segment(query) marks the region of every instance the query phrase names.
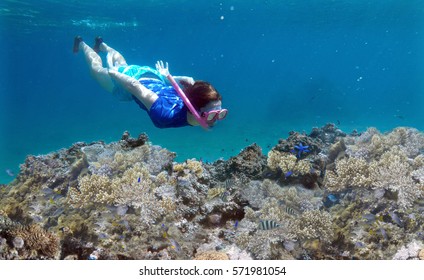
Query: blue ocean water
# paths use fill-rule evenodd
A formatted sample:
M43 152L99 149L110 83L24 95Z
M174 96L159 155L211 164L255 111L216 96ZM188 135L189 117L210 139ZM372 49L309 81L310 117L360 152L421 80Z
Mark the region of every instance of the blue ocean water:
M424 130L424 3L418 0L365 1L361 0L219 1L215 0L193 1L61 1L57 0L31 1L2 0L0 6L0 183L7 183L14 178L6 173L7 168L15 174L28 154L42 154L69 146L78 141L117 141L126 129L134 136L146 131L152 142L177 153L178 159L197 158L210 161L235 155L247 145L256 142L266 151L291 130L310 132L311 128L331 122L346 132L374 127L386 131L398 126L409 126ZM134 103L119 102L101 88L90 76L82 54L72 54L73 37L80 34L88 44L93 44L95 36L101 35L108 44L121 52L129 64L152 65L158 60L169 61L171 74L185 75L211 82L223 96L223 105L230 111L227 119L219 123L213 130L206 132L200 128L156 129L146 114Z

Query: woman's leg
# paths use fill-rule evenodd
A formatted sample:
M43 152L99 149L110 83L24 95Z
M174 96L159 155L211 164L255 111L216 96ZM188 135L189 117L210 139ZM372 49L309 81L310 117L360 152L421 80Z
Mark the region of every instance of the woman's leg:
M83 52L87 62L90 68L90 71L95 80L106 90L111 93L113 92L114 85L112 80L108 72L107 68L104 68L100 57L96 52L83 41L79 42L79 47Z
M100 37L96 37L95 39L95 43L94 50L97 52L101 51L107 53L107 60L108 68L111 69L115 69L120 66L126 66L128 65L124 57L117 51L111 47L110 47L105 43L104 43L102 38Z
M94 79L106 90L112 94L114 85L110 76L106 68L103 67L102 60L98 54L83 41L81 37L77 36L74 43L74 53L78 52L81 48L84 53L85 58L89 67L90 67L90 72Z

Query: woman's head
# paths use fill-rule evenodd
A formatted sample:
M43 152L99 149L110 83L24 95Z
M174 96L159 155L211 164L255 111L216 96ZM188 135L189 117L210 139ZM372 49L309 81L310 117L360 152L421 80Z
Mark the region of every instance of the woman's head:
M197 81L193 84L182 82L186 96L190 101L194 108L199 114L207 124L209 126L213 126L216 120L221 120L225 118L227 114L227 110L221 108L222 102L221 104L222 97L212 85L207 82L201 81Z
M203 81L197 81L192 85L187 83L183 83L185 93L187 97L196 110L199 111L209 103L213 101L221 101L222 97L217 91L210 83Z

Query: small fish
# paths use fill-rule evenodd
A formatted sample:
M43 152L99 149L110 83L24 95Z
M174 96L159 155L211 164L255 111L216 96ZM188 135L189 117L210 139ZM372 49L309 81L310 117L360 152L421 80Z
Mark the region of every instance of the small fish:
M138 178L137 182L140 183L141 179L141 177L138 177Z
M288 205L285 201L281 200L278 202L280 207L283 207L284 210L287 214L295 216L298 216L300 212L299 209L296 208Z
M14 172L10 169L6 169L5 172L6 172L8 176L13 177L15 176Z
M51 204L55 204L55 202L52 197L49 199L49 203Z
M264 220L259 223L259 229L264 230L271 230L280 227L280 226L277 222L270 220Z
M398 215L393 211L389 211L388 213L394 223L396 223L399 227L403 228L403 223L400 219Z
M388 240L388 236L384 228L383 227L379 227L380 234L382 235L385 240Z
M165 224L162 224L161 226L163 230L162 237L166 239L170 238L169 237L168 235L168 231L169 227L165 226Z
M296 216L298 215L298 211L288 206L287 207L286 205L284 209L287 214L291 215Z
M285 180L286 179L292 175L293 173L293 171L289 171L287 172L286 172L284 176L285 176Z
M328 200L329 200L334 203L335 203L339 200L337 198L334 194L330 194L327 196Z
M400 115L394 115L394 117L399 119L404 120L404 116Z
M171 238L168 239L171 244L171 248L178 252L181 251L181 247L179 243L175 240Z
M237 229L239 221L237 219L234 224L234 228Z
M374 214L369 213L367 214L363 214L362 217L363 218L367 220L365 222L368 224L370 224L376 221L376 216Z

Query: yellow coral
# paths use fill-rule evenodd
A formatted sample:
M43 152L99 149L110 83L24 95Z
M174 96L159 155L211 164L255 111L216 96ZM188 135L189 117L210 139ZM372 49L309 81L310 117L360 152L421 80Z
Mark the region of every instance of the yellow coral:
M158 185L158 187L162 185L168 184L169 182L169 176L168 176L166 171L163 171L157 175L156 178L155 183L157 187Z
M161 208L163 208L164 209L166 213L173 213L177 209L177 205L175 201L169 197L164 197L160 202Z
M174 164L173 167L173 172L180 173L184 172L184 164L178 163L176 164Z
M197 176L197 177L201 177L203 173L203 170L202 163L198 161L194 160L187 159L187 168Z
M202 163L193 159L193 160L188 159L187 161L181 164L174 164L173 167L173 171L177 173L183 173L187 174L191 173L196 175L195 176L199 178L203 176L203 168Z
M207 194L208 199L212 199L220 195L225 192L225 188L219 187L215 187L217 188L212 188L208 190L208 196Z
M272 170L276 171L276 170L280 169L284 174L290 171L295 175L304 175L309 173L311 168L310 163L306 160L298 160L294 154L281 152L275 150L271 150L268 154L267 163L268 167Z

